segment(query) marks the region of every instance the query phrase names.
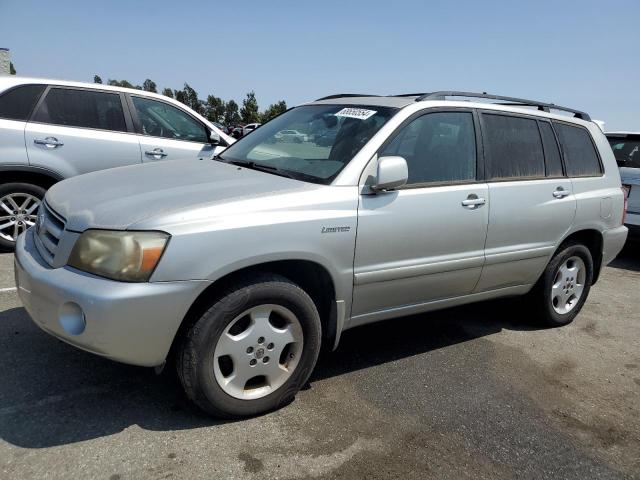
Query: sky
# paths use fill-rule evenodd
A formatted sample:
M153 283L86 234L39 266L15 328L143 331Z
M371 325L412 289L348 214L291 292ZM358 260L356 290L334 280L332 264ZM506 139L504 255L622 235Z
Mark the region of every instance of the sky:
M126 79L137 85L149 77L161 87L181 88L186 81L204 98L209 94L240 102L249 90L254 90L261 109L283 98L291 106L330 94L347 92L381 94L451 90L481 91L546 101L586 111L594 118L605 121L607 130L640 130L640 62L635 62L640 52L640 0L470 1L389 0L253 1L129 1L0 0L0 46L11 49L11 58L19 75L92 82L95 73L106 79Z

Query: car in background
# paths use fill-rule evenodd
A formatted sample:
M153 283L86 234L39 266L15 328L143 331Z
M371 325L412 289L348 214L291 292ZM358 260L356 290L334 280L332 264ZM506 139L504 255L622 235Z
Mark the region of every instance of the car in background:
M636 240L640 239L640 132L607 132L606 135L611 146L617 163L619 167L622 184L627 194L627 211L625 223L629 230L629 239Z
M288 130L282 130L276 133L273 137L277 140L285 142L300 143L308 141L308 136L296 130L286 129Z
M0 78L0 249L12 249L18 235L35 223L38 208L47 189L60 180L93 171L128 165L166 160L210 159L235 141L203 117L176 100L161 95L139 90L104 85L10 76Z
M242 129L242 135L244 136L250 133L256 129L260 126L261 126L261 123L252 123L245 125Z

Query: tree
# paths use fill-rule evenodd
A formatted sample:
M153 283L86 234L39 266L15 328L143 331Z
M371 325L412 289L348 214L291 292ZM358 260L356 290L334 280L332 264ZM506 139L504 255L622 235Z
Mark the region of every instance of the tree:
M224 124L228 126L235 125L239 124L241 122L241 118L238 112L238 104L233 100L229 100L226 104L225 108L224 119Z
M164 88L162 94L170 98L174 98L174 94L171 88Z
M156 83L149 79L146 79L143 83L142 88L143 90L148 92L157 93L157 88Z
M243 106L240 110L240 114L242 121L246 124L251 123L255 123L260 121L260 116L258 104L255 96L255 92L251 90L243 101Z
M102 84L103 82L100 76L96 75L94 75L94 80L93 78L94 83L98 84Z
M213 95L208 95L206 102L204 105L204 116L208 119L213 122L222 122L224 118L226 107L225 102L220 98Z
M131 88L140 90L143 88L137 85L135 86L128 81L126 80L120 80L109 79L108 81L108 85L122 87L127 88Z
M16 75L17 72L16 71L14 66L12 62L10 62L10 75Z
M175 99L186 105L195 111L201 113L203 109L202 102L198 98L197 92L188 84L185 82L183 90L175 90Z
M287 106L285 100L280 101L271 105L262 113L261 118L262 123L264 123L287 110Z

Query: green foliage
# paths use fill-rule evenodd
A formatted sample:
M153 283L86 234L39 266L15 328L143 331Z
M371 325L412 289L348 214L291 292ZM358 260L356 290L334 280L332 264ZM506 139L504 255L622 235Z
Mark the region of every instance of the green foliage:
M262 123L266 122L278 115L279 115L287 110L287 106L286 101L283 100L271 105L262 113L261 118Z
M16 75L17 72L16 71L14 66L12 62L10 62L10 75Z
M157 93L157 88L156 83L149 79L146 79L143 83L142 88L143 90L148 92Z
M93 78L94 83L98 84L102 84L103 82L100 76L96 75L94 75L94 80Z
M256 99L255 92L251 90L243 101L243 105L240 110L240 114L242 121L246 124L260 122L260 116L258 104Z
M224 119L226 108L225 102L220 98L213 95L208 95L206 102L204 105L204 116L208 119L213 122L217 122L222 123Z
M226 126L237 125L242 121L238 109L238 104L233 100L231 100L226 103L225 110L224 119L224 123Z
M187 83L185 83L183 90L175 90L175 99L186 105L193 110L199 113L202 113L204 109L202 103L198 98L197 92Z
M163 95L168 97L170 98L174 98L174 94L172 89L170 88L164 88L162 92Z
M135 86L128 81L126 80L119 80L109 79L108 81L108 85L135 89L141 90L143 89L139 85L135 85Z

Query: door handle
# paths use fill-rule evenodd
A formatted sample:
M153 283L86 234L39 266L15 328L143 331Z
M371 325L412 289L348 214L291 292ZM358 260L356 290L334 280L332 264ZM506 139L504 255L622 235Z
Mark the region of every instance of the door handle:
M485 204L486 202L485 198L479 197L478 196L474 194L470 194L467 198L461 202L462 206L466 207L470 209L475 209L475 208Z
M558 187L553 193L553 195L555 198L560 199L570 195L571 193L570 191L566 190L565 191L562 187Z
M63 145L65 144L57 139L58 138L52 137L47 137L44 139L34 139L34 144L41 145L52 149Z
M163 158L167 156L167 154L163 152L164 151L160 148L154 148L156 149L144 151L146 155L155 157L159 159L159 158Z

